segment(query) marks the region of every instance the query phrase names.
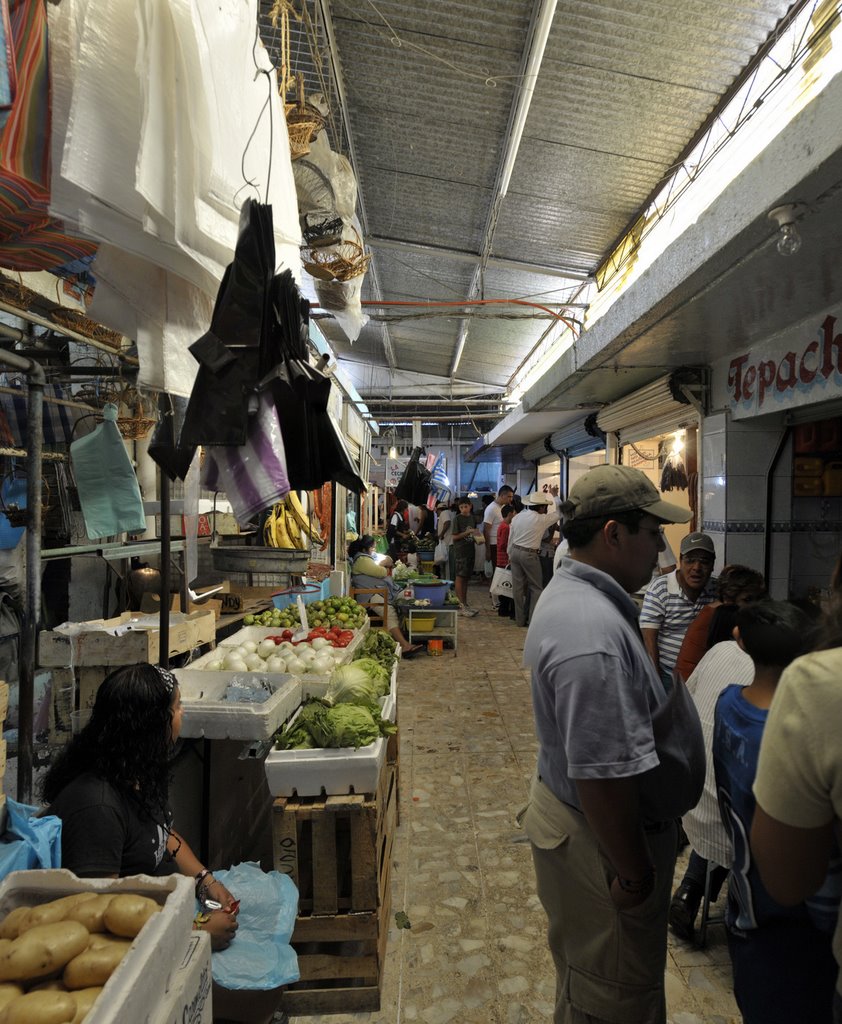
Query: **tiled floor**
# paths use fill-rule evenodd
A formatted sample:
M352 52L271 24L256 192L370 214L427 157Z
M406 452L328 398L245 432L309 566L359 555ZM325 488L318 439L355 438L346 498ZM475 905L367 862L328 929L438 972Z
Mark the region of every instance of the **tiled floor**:
M474 619L459 618L459 656L417 657L402 664L399 676L399 720L401 735L401 822L394 847L393 904L380 1012L294 1018L295 1024L448 1024L538 1024L551 1020L555 978L545 940L545 917L536 896L529 845L513 820L525 800L535 757L528 675L520 666L525 631L483 606L474 594L482 613ZM729 959L722 925L711 926L705 951L671 939L666 984L670 1024L740 1024L731 989ZM404 910L412 927L397 929L393 914Z

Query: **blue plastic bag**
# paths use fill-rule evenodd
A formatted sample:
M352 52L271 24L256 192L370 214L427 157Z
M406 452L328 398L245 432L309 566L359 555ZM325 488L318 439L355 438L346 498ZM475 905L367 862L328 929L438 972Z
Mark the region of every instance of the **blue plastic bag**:
M289 877L276 871L264 873L256 863L243 863L226 870L214 871L214 878L224 884L241 903L238 917L239 927L234 940L227 949L214 953L212 959L213 981L227 989L265 991L297 981L300 977L296 955L290 944L298 907L298 889Z
M7 828L0 844L0 881L12 872L20 870L57 868L61 866L61 820L53 815L36 817L39 808L19 803L7 797Z

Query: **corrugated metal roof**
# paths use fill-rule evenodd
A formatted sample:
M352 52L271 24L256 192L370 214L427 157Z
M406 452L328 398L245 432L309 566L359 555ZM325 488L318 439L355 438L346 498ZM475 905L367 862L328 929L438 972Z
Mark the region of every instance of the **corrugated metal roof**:
M509 190L501 204L490 241L492 255L514 261L592 273L666 175L722 97L790 7L788 0L711 0L699 5L680 0L559 0ZM432 245L478 255L485 237L533 8L532 0L499 0L481 4L435 0L306 0L320 39L319 53L326 58L326 40L319 4L328 2L343 76L363 207L370 234L414 245ZM467 297L476 263L374 246L374 264L383 298L446 301ZM458 374L470 379L503 386L546 328L546 322L471 319ZM388 324L398 367L448 376L460 334L460 320L437 318ZM558 278L487 268L481 293L488 298L534 293L568 296L573 285ZM334 325L324 329L340 355L385 364L382 324L370 323L351 347ZM293 23L293 66L306 72L309 91L317 88L316 64L299 23ZM333 81L333 147L347 149ZM271 50L279 39L264 20L270 1L262 0L263 34Z

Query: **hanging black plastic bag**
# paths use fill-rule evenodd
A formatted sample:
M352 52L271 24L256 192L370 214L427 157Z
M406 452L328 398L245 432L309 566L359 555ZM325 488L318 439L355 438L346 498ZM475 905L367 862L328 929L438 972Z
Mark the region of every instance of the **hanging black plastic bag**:
M148 450L150 456L171 480L185 479L196 450L195 446L179 447L177 442L180 436L188 401L183 396L165 395L164 400L165 411L155 428L149 443Z
M275 255L271 208L248 199L241 210L239 235L233 261L227 268L219 289L209 330L189 348L200 364L178 442L180 449L198 445L242 445L246 441L249 415L255 413L258 406L257 391L258 381L280 357L273 343L270 311L271 289Z
M395 489L395 498L406 500L412 504L420 506L425 504L430 492L431 474L419 461L422 450L419 446L412 450L410 458Z

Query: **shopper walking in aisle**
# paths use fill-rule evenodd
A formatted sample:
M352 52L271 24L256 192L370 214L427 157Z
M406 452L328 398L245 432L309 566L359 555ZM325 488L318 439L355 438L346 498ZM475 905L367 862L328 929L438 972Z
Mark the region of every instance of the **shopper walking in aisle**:
M503 522L502 509L512 503L514 492L510 486L504 485L498 490L496 499L490 502L485 509L483 517L483 532L486 548L486 559L491 561L492 566L497 566L497 554L496 549L499 525Z
M409 541L411 533L406 517L409 506L407 500L401 499L396 504L389 518L386 534L388 545L388 554L395 563L398 559L401 551Z
M559 518L559 509L556 501L558 489L554 487L552 495L536 492L529 495L524 499L524 510L515 517L511 524L508 543L508 551L512 573L513 597L515 609L515 621L518 626L526 627L543 589L543 579L539 553L541 539L548 526ZM548 511L551 505L556 505L553 512Z
M809 646L810 621L801 610L788 603L766 601L748 605L738 611L735 635L754 663L754 679L748 687L728 686L716 705L713 750L714 767L722 815L731 838L733 850L726 917L729 947L734 973L734 993L745 1024L830 1024L837 971L830 946L838 905L838 892L831 922L825 923L826 908L821 898L812 905L810 899L788 907L776 902L764 887L752 858L749 837L756 802L752 792L763 731L780 677L785 667Z
M563 507L563 531L571 549L538 602L526 641L523 662L532 670L532 698L539 746L537 772L531 786L529 804L519 817L532 845L538 893L549 919L548 938L557 973L554 1024L599 1024L622 1021L638 1024L666 1024L664 977L667 943L667 915L677 847L676 819L697 801L705 771L699 720L682 686L668 700L638 632L636 607L629 597L650 578L662 545L660 523L687 521L690 512L663 501L645 474L629 467L601 465L578 479Z
M477 538L482 539L482 534L475 525L471 500L465 496L458 500L458 512L453 522L452 534L455 559L455 585L456 593L462 607L461 614L470 617L477 615L477 610L469 607L467 599L469 581L474 571L475 553Z
M503 519L498 529L496 550L497 554L496 568L510 568L510 561L508 551L510 528L515 511L513 505L507 505L502 508ZM512 598L507 596L499 596L498 601L498 616L503 617L514 618L514 604Z
M671 690L674 667L687 629L701 609L715 600L715 580L711 579L715 558L715 550L711 537L699 531L684 537L680 545L679 568L673 572L655 579L646 591L640 616L640 627L646 647L667 691Z

